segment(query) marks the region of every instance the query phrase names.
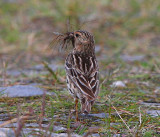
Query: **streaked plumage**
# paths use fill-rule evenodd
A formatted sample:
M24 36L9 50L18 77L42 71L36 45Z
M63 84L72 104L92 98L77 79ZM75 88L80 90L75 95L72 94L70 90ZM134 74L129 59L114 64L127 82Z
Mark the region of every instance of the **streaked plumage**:
M69 36L72 40L73 49L69 54L66 59L65 64L66 73L68 90L74 98L75 100L79 99L81 104L81 109L82 113L88 113L91 111L91 107L95 101L97 97L99 90L99 74L97 61L95 55L95 49L93 36L88 32L86 31L77 31L69 33Z

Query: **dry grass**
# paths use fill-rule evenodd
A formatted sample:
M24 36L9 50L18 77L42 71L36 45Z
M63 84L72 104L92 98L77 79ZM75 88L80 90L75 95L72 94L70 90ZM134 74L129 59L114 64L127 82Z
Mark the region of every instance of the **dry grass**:
M159 110L159 107L147 106L142 105L141 102L159 103L160 97L159 91L160 75L160 47L160 16L159 12L160 2L159 0L150 1L152 0L102 0L98 1L82 0L83 1L75 0L45 0L47 1L35 0L21 1L15 0L14 2L2 1L0 3L0 76L0 86L6 86L20 84L40 83L44 89L50 92L54 92L55 96L46 95L42 97L24 98L0 98L0 114L13 114L17 115L18 103L20 106L20 113L19 117L15 116L8 119L0 126L3 126L13 122L19 122L19 127L16 128L15 133L18 136L27 123L39 123L40 135L44 137L43 129L45 129L47 134L54 132L52 126L59 125L67 128L69 133L74 132L86 136L90 135L94 132L99 133L99 136L112 136L115 134L139 136L158 136L159 132L159 116L153 117L147 114L147 110ZM65 57L68 52L60 52L54 47L52 51L47 47L54 37L53 32L57 32L64 33L68 31L73 31L79 29L83 29L91 32L95 36L96 44L101 49L96 53L99 61L101 76L101 91L99 95L98 101L92 109L92 113L104 113L109 114L109 117L101 118L82 119L79 129L74 127L74 115L68 120L69 113L73 106L72 97L66 92L65 79L65 71L61 69L54 71L50 68L49 64L54 64L63 65ZM17 70L21 71L30 69L37 64L43 64L47 73L43 74L38 73L31 75L24 73L17 76L12 76L7 73L11 70ZM136 61L122 59L123 55L134 56L141 55L145 57ZM116 88L109 86L116 81L120 81L125 82L126 87L122 88ZM28 120L27 114L30 107L32 105L33 116L38 118L35 120ZM47 123L47 129L43 127L44 118L51 120ZM70 18L70 25L66 22ZM26 116L27 120L22 119ZM61 132L66 132L68 131L58 131Z

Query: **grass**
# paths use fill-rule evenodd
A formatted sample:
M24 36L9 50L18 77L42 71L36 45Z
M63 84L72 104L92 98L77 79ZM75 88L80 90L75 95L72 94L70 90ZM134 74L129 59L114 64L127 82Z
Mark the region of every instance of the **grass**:
M159 0L147 0L143 1L135 0L125 0L113 1L109 0L91 1L87 0L83 1L73 0L55 0L53 1L49 0L43 1L39 0L17 2L13 3L0 1L0 44L1 48L0 53L0 61L4 62L0 64L0 77L2 77L0 84L8 86L17 84L23 84L39 83L43 88L52 93L56 93L53 96L49 95L42 97L18 98L0 98L0 113L12 115L7 120L15 118L18 114L21 116L29 113L36 117L35 119L29 119L30 117L26 120L22 119L23 127L17 128L16 134L24 128L27 123L38 123L41 131L43 122L48 126L46 131L55 132L52 127L58 125L66 128L68 131L55 131L58 133L75 133L86 136L95 132L103 136L111 136L118 134L129 136L141 136L146 137L159 135L159 116L153 117L147 114L147 110L159 110L159 107L147 106L141 104L141 102L159 103L160 98L158 89L160 80L160 50L157 38L160 34L160 18L159 16L160 4ZM47 49L50 41L53 37L51 32L55 31L62 32L69 30L76 30L78 29L85 29L91 32L95 36L96 44L100 46L101 50L96 54L99 59L101 88L97 102L92 109L92 113L105 113L107 118L93 118L81 119L81 125L76 128L74 117L70 112L74 106L73 100L67 91L65 80L65 71L61 69L54 71L47 65L55 61L60 66L64 64L64 60L67 53L65 52L59 53L55 48L52 52ZM24 74L17 76L11 76L7 74L7 70L26 70L38 64L44 64L46 73L35 73L34 75ZM121 59L121 55L144 55L144 59L135 61L125 61ZM126 83L126 87L123 88L119 87L115 88L110 86L114 81L122 81ZM67 19L70 19L70 25L67 26ZM98 130L90 130L94 127L98 128ZM2 116L1 121L5 120ZM48 121L43 120L45 117ZM44 133L40 133L42 137ZM33 131L33 134L37 132Z

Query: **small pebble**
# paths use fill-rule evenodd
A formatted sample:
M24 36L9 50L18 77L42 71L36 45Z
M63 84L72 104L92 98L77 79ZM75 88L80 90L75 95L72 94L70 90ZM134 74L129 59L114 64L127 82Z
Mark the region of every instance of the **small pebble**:
M125 83L121 81L117 81L113 82L114 83L110 86L113 87L126 87Z

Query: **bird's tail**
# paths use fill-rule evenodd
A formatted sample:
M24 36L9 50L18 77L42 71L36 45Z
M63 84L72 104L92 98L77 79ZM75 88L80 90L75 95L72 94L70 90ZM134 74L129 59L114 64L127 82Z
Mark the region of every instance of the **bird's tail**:
M85 100L81 102L81 112L85 114L86 114L90 113L92 105L94 104L94 101L89 100Z

